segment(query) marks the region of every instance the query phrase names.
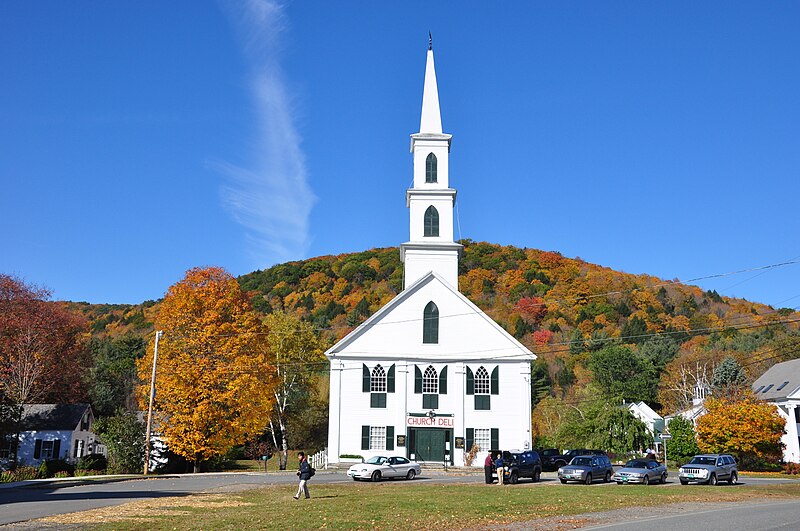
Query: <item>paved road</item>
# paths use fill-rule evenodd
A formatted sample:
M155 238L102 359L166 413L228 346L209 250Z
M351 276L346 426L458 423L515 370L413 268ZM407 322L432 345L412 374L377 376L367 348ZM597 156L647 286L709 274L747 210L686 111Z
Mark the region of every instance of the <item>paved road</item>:
M233 492L272 485L284 485L292 489L297 479L293 473L221 473L217 474L193 474L138 479L108 483L77 485L61 482L55 482L36 487L0 489L0 525L60 514L116 505L141 499L188 495L205 492ZM425 471L416 481L420 482L478 484L483 482L483 474L444 474L438 471ZM319 471L314 479L314 483L352 483L342 471L336 472ZM513 488L536 488L559 484L554 473L545 473L540 483L525 482ZM779 483L793 480L743 477L741 483ZM677 481L673 480L666 485L652 488L694 488L680 486ZM597 483L590 488L624 488L611 484ZM573 488L587 488L581 485L572 484ZM720 488L736 488L727 485Z

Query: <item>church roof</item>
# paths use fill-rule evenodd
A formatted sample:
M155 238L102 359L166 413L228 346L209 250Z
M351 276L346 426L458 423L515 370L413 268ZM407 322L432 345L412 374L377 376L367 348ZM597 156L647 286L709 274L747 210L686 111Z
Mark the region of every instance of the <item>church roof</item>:
M752 384L752 388L757 398L770 401L777 401L788 398L800 389L800 359L796 359L780 363L774 365L770 368Z
M532 360L536 357L530 350L520 343L465 296L434 272L429 272L399 294L359 326L325 352L328 359L335 359L339 357L384 357L388 355L398 358L412 359L419 358L429 359L433 357L444 360L473 359L490 359L512 361ZM380 333L381 329L380 325L395 325L407 328L410 325L421 330L421 318L409 320L403 318L392 320L391 315L423 289L430 288L434 283L443 288L445 293L457 300L456 305L464 309L450 315L440 315L440 319L453 319L462 318L462 335L474 333L480 328L483 339L490 336L485 342L492 342L492 349L484 349L479 345L475 345L475 350L467 350L456 348L450 348L446 345L435 345L436 351L421 352L418 348L406 347L407 352L402 352L403 347L394 345L390 340L380 343L387 346L383 352L370 352L356 351L350 348L354 343L368 335L374 330ZM399 348L401 352L393 352L392 348ZM427 344L426 348L435 347Z

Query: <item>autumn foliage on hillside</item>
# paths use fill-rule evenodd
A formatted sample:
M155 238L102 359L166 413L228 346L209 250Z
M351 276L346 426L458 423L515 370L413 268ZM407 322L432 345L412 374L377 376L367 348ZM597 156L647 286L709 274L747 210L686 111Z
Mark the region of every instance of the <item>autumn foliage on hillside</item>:
M647 400L670 412L690 404L694 387L708 382L717 363L729 355L742 363L749 377L757 376L774 363L800 354L800 338L797 333L799 314L740 299L731 299L696 287L650 276L623 273L551 252L465 240L459 273L459 290L539 357L534 367L535 401L547 396L577 403L598 395L629 400ZM329 340L339 339L398 294L402 288L402 267L396 247L285 263L238 278L243 289L251 294L256 308L264 312L283 311L311 322ZM612 384L616 379L636 377L635 394Z

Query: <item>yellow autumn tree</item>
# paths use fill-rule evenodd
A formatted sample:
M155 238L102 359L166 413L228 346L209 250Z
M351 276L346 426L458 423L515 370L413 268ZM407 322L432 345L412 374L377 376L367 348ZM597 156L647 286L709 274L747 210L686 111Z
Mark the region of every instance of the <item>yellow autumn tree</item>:
M783 447L781 439L784 433L785 423L774 405L757 399L748 393L740 397L724 398L709 398L703 403L708 412L698 420L696 428L697 443L701 451L719 453L731 453L737 456L744 467L758 466L764 462L776 463L781 460Z
M164 333L160 341L157 367L155 408L159 429L170 450L194 463L195 472L199 471L201 463L245 441L247 436L262 433L269 420L269 415L274 404L275 368L270 360L265 328L234 278L222 268L208 267L189 270L184 279L170 287L161 305L155 324ZM145 383L140 390L141 400L146 400L152 364L153 348L151 344L146 357L138 361L139 377Z

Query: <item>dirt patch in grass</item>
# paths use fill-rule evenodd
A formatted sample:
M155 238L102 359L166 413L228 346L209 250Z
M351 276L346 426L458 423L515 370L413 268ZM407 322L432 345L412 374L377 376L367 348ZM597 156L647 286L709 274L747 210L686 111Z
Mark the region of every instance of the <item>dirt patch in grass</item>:
M226 495L214 494L183 497L167 497L149 500L141 500L121 505L102 508L44 518L37 520L46 524L93 524L129 521L148 521L155 517L168 517L185 516L192 514L191 509L215 510L245 507L253 504Z

